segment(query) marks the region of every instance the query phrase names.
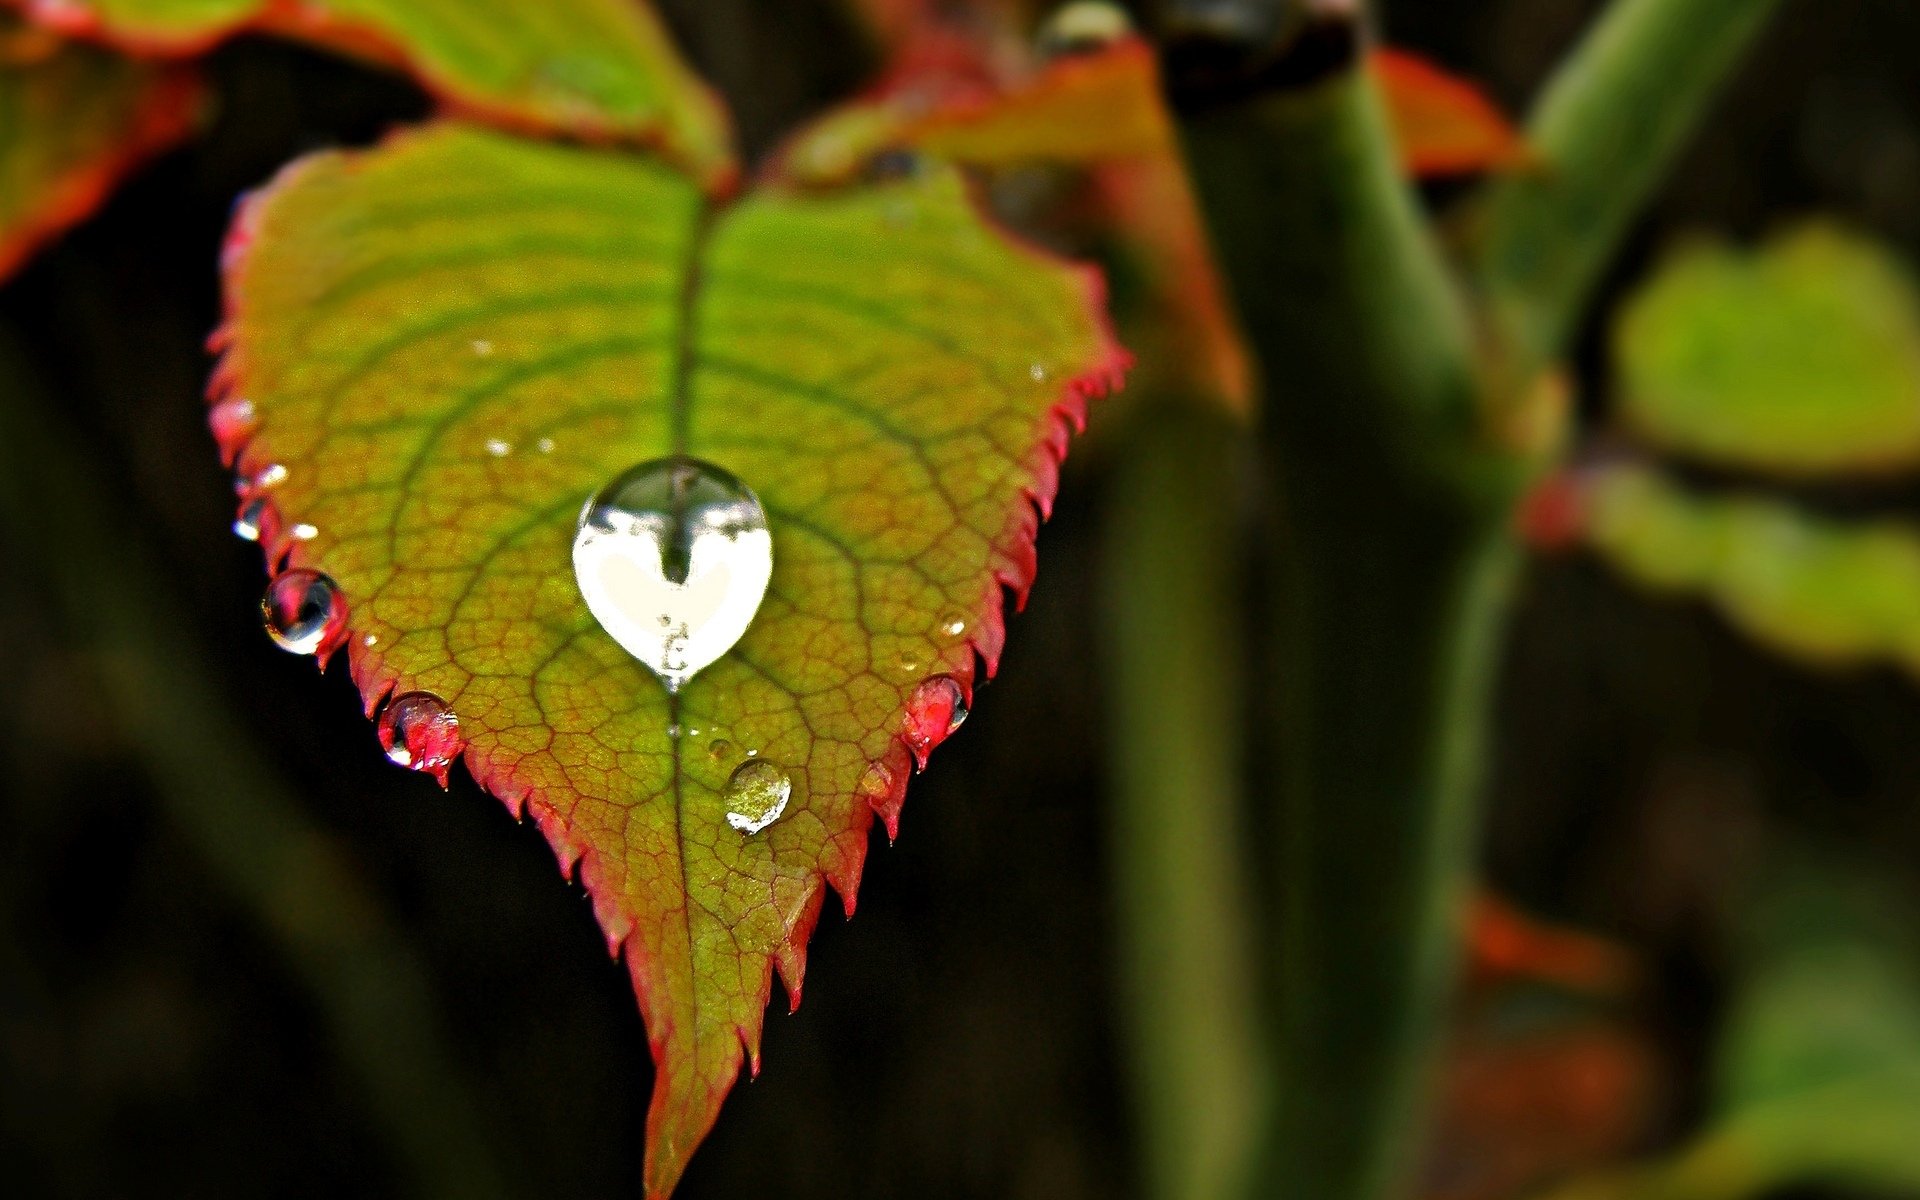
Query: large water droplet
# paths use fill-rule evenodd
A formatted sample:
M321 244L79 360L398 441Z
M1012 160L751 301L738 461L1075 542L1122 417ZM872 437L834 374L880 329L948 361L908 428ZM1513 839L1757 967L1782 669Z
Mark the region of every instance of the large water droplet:
M964 692L958 682L948 675L941 674L924 679L916 688L908 703L903 737L922 770L931 751L964 724L969 712Z
M346 605L336 585L327 576L309 569L297 568L281 572L272 579L262 600L261 611L267 632L280 647L292 653L317 656L323 664L345 640L347 617Z
M784 810L791 794L792 781L786 772L770 761L756 759L744 763L734 771L726 786L724 795L728 805L726 820L731 827L748 834L757 833L778 819Z
M588 501L581 514L572 550L577 583L590 611L614 640L657 674L671 692L726 653L747 630L760 606L772 569L772 543L764 510L750 489L726 471L694 459L675 455L641 464L621 474Z
M439 697L427 692L410 692L394 697L383 710L378 725L379 738L387 757L396 764L413 770L431 773L445 788L449 768L464 746L457 717Z

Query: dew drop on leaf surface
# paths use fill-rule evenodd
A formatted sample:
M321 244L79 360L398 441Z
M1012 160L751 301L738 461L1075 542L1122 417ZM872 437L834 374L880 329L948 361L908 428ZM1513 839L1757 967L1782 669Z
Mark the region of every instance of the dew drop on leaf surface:
M277 645L292 653L317 656L323 663L343 643L347 630L347 612L345 602L333 581L319 572L302 567L281 572L271 580L261 603L263 622L268 633Z
M397 765L432 774L444 788L450 766L463 747L458 718L439 697L427 692L408 692L392 698L381 713L378 728L381 744L388 758Z
M914 755L920 767L924 768L928 754L961 726L967 718L969 710L963 689L952 677L942 674L929 677L918 685L908 705L903 738Z
M748 486L716 466L683 456L670 456L631 467L600 490L584 505L571 552L578 586L590 612L613 639L658 676L671 692L726 653L745 633L759 609L772 571L772 541L763 507Z
M262 496L242 501L233 524L235 534L246 541L259 542L266 539L265 527L270 517L270 505Z
M792 783L790 776L776 764L763 759L752 759L735 770L727 783L724 796L728 806L726 820L733 829L749 834L758 833L780 817L791 795Z

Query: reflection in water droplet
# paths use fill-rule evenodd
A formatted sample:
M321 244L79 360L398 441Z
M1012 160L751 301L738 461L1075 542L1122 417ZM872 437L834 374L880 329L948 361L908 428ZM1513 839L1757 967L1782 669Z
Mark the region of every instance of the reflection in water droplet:
M425 692L408 692L393 698L382 712L377 729L381 744L391 762L410 769L430 773L445 787L449 768L464 746L457 717L438 696Z
M962 725L969 713L963 690L956 680L941 673L920 682L909 701L903 737L922 769L929 753Z
M265 526L270 519L272 511L269 502L263 497L242 501L233 524L234 533L246 541L261 542L266 535Z
M939 627L940 632L948 637L957 638L963 635L969 626L966 617L956 611L947 613L941 620Z
M653 671L672 692L728 651L747 630L760 606L772 569L772 540L761 503L741 481L717 467L682 455L643 463L621 474L588 501L580 518L572 550L576 579L588 608L611 637Z
M900 670L906 674L913 674L921 668L917 657L910 655L902 655L898 664Z
M251 476L236 480L236 490L245 495L250 496L277 486L285 481L288 476L287 468L281 464L275 463L262 468Z
M772 762L755 760L743 764L734 771L726 786L724 795L728 805L727 822L732 828L750 834L758 833L781 816L791 795L792 782L787 773Z
M715 762L722 762L731 758L735 751L733 744L725 738L716 738L709 744L708 754Z
M284 571L272 579L262 600L261 611L267 632L281 648L292 653L317 656L323 664L345 639L347 616L346 605L336 585L325 575L309 569L298 568Z

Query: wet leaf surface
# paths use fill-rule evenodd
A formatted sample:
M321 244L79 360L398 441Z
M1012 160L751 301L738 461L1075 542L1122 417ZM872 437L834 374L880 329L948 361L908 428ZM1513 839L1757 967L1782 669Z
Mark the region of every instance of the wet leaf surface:
M625 950L660 1070L649 1120L649 1190L668 1190L757 1042L775 969L797 1003L807 941L830 883L851 910L873 814L894 831L909 774L971 703L977 654L991 673L1002 644L1002 588L1023 596L1034 575L1033 536L1087 395L1115 383L1123 359L1100 322L1097 278L1018 247L983 222L952 173L821 197L767 191L715 212L685 177L641 159L517 141L459 125L439 125L362 154L320 154L293 166L237 218L229 261L229 321L215 399L250 402L249 420L223 424L243 478L258 478L274 510L268 557L336 580L350 615L344 646L371 711L388 695L427 693L449 706L476 780L537 823L591 893L611 947ZM673 453L693 455L737 476L758 494L773 534L773 575L757 618L734 648L672 695L593 620L576 585L569 555L583 501L629 467ZM752 766L784 807L760 833L740 830L737 776Z

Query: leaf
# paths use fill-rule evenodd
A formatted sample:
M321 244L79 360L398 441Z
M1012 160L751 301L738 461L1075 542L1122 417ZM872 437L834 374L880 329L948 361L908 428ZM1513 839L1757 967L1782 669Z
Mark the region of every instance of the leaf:
M945 674L970 699L977 652L991 675L1003 641L1001 587L1023 597L1034 573L1033 533L1053 494L1069 427L1124 364L1097 314L1098 278L1013 245L981 222L952 173L819 198L767 191L715 212L683 177L643 160L519 141L444 124L362 154L324 154L299 162L244 210L231 236L228 345L212 394L251 400L259 431L239 454L243 477L275 464L275 527L312 535L276 534L268 556L329 573L351 608L350 661L370 711L392 692L429 691L453 706L475 779L537 823L590 892L611 947L625 950L660 1069L649 1118L648 1191L668 1191L757 1041L774 968L797 1005L807 941L830 883L851 912L872 813L893 833L914 761L949 732L947 699L921 682ZM592 621L568 567L575 520L585 498L624 469L678 448L732 471L758 492L774 529L774 573L764 606L740 644L669 699L661 684ZM724 785L749 756L787 771L793 790L783 818L753 837L727 827Z
M1531 166L1534 158L1521 134L1475 84L1445 72L1421 57L1402 50L1383 48L1373 51L1368 63L1380 88L1403 165L1409 174L1422 178Z
M1778 238L1751 255L1719 245L1697 244L1675 254L1625 308L1614 336L1625 416L1637 432L1659 446L1705 461L1796 476L1909 468L1920 463L1920 298L1912 278L1889 249L1833 227L1812 224Z
M41 243L92 214L122 177L190 132L201 94L195 77L182 70L147 67L19 25L0 15L0 280L12 274Z
M644 0L331 0L300 4L285 0L0 0L45 26L67 34L96 38L143 55L196 55L234 34L257 31L295 38L409 72L456 111L511 127L562 132L594 139L656 145L718 190L730 186L735 173L725 116L717 100L681 61L661 23Z
M1705 598L1745 633L1775 650L1814 665L1835 666L1886 662L1920 674L1920 531L1896 522L1850 523L1813 516L1781 501L1754 496L1695 497L1645 468L1615 467L1599 471L1584 485L1584 527L1587 542L1628 577L1653 590Z

